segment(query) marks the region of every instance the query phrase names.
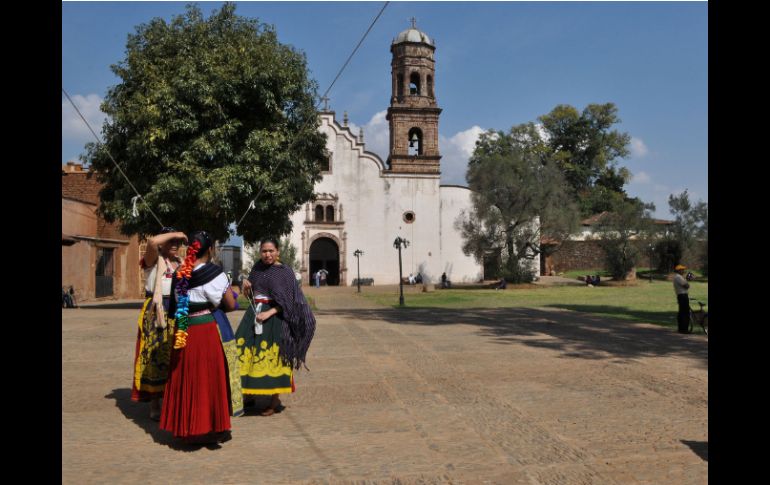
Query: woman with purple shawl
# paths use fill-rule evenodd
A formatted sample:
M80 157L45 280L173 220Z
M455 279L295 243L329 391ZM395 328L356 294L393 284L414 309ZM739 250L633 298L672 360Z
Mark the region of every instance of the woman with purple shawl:
M295 392L293 369L299 369L305 362L307 352L315 331L316 321L297 283L293 270L279 262L279 244L275 239L269 238L261 241L260 250L261 259L254 264L247 281L244 281L243 292L250 300L250 305L239 325L235 337L239 355L242 390L245 400L247 396L272 395L270 406L261 413L265 417L274 414L281 405L278 394Z

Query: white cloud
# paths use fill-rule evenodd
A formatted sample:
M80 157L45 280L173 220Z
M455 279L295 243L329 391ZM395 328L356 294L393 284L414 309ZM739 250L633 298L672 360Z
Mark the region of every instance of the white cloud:
M62 101L62 136L63 142L83 143L89 141L95 141L90 131L67 98L63 96ZM99 135L106 116L99 108L103 98L96 94L90 94L83 96L78 94L71 97L73 101L96 134Z
M486 131L478 126L474 126L466 130L459 132L448 138L442 135L439 136L439 147L441 155L441 184L451 184L466 185L465 176L468 161L475 147L476 142L480 134ZM365 147L367 151L375 153L380 156L383 162L387 161L389 150L389 124L386 118L387 110L378 112L363 126ZM353 123L349 123L350 130L357 136L361 127Z
M468 129L457 133L448 139L440 134L439 139L440 153L442 154L441 165L441 183L446 184L466 185L465 175L466 175L468 161L474 150L475 144L479 137L485 130L475 125Z
M376 113L363 127L365 147L366 151L372 152L376 154L381 158L383 162L386 162L389 150L389 125L386 119L387 109ZM360 127L353 123L349 123L352 133L358 136Z
M631 155L636 158L642 158L646 156L649 152L648 148L642 140L638 138L632 137L630 143L630 147Z
M648 184L650 183L652 179L651 178L647 173L642 171L632 175L632 181L633 183L644 184Z

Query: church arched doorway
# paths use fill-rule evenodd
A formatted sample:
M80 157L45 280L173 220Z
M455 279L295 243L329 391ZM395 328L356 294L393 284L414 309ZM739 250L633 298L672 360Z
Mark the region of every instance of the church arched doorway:
M309 252L309 259L310 279L309 284L314 285L313 276L318 270L326 270L326 284L333 286L339 285L340 277L340 261L339 248L336 242L329 238L321 237L312 242Z

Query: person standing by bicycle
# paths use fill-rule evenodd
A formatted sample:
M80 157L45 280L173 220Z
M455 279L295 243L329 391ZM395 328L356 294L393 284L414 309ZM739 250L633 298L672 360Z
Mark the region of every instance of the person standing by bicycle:
M688 291L690 286L689 284L683 275L685 270L687 269L686 266L680 264L675 266L675 274L673 279L673 283L678 305L678 333L688 333L689 323L689 312L690 312Z

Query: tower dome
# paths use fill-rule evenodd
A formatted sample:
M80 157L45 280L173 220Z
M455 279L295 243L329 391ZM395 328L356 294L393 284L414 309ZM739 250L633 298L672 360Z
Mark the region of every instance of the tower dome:
M406 42L410 42L423 43L431 45L434 45L433 41L428 37L428 35L414 27L413 27L399 33L397 37L394 39L393 44L398 44Z

